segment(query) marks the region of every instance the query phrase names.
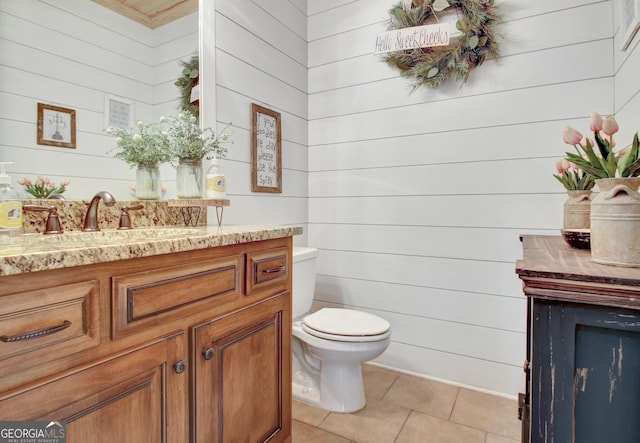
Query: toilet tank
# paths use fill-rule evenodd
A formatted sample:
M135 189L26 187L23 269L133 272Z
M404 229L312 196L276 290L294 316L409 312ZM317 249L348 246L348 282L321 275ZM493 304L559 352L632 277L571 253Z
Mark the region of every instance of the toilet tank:
M318 252L316 248L298 247L293 247L292 299L292 307L293 319L303 316L310 311L312 304L314 295L316 276L316 267Z

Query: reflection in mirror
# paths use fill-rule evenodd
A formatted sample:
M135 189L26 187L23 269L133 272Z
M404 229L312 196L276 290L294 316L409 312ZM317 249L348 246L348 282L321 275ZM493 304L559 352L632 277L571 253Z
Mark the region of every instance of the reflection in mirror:
M198 53L198 15L197 10L153 29L92 1L62 0L0 0L0 135L0 161L10 161L14 163L9 170L14 188L22 190L17 181L25 176L35 179L37 175L46 176L57 182L66 179L72 180L65 195L68 199L90 199L97 191L107 190L120 200L133 199L129 188L135 182L135 171L108 152L116 145L114 139L103 132L108 123L104 107L108 99L126 104L133 114L133 120L158 121L162 115L174 115L179 112L180 92L174 83L182 73L182 63ZM76 145L74 149L37 144L37 115L38 103L73 109L76 114ZM175 170L164 164L161 168L163 184L168 188L167 197L175 195Z

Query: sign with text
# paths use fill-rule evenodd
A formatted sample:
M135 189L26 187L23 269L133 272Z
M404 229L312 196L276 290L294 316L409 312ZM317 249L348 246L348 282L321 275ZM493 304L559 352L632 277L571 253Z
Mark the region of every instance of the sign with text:
M58 421L22 421L16 422L4 421L0 421L0 443L66 443L66 423Z
M451 30L449 23L439 23L441 24L419 26L389 31L376 36L376 40L374 54L428 47L449 45Z
M282 186L281 145L281 129L280 114L256 104L252 104L252 192L259 192L282 193Z
M130 130L133 126L133 102L119 97L105 96L105 113L104 111L105 119L105 127L115 127Z

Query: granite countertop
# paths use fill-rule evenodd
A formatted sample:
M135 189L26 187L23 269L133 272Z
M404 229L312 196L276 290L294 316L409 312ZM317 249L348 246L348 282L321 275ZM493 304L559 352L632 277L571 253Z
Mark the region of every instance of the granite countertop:
M292 236L302 234L302 227L292 226L255 226L239 225L237 226L211 226L189 227L170 226L164 227L142 227L129 230L105 230L93 232L69 231L59 234L25 234L15 237L0 237L0 276L11 275L135 258L251 242Z

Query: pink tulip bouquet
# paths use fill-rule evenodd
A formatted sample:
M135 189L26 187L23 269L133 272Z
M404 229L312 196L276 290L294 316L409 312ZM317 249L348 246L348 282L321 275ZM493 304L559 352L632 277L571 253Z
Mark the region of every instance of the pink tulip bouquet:
M634 177L640 175L640 155L638 134L636 133L630 146L616 152L615 149L614 135L619 129L618 124L613 116L609 115L603 119L599 114L594 112L591 116L590 123L590 129L594 135L594 140L585 137L577 130L569 126L565 127L562 138L564 142L575 147L577 153L567 152L566 159L588 174L595 178Z
M553 176L562 183L566 190L570 191L583 190L591 190L595 184L595 179L591 175L586 173L575 164L570 162L566 159L558 159L556 162L556 169L558 173Z
M25 191L36 198L47 198L53 194L63 194L71 181L67 179L61 181L59 186L56 186L54 182L47 177L38 176L38 177L34 184L27 176L22 180L18 180L18 184L19 184L25 187Z

